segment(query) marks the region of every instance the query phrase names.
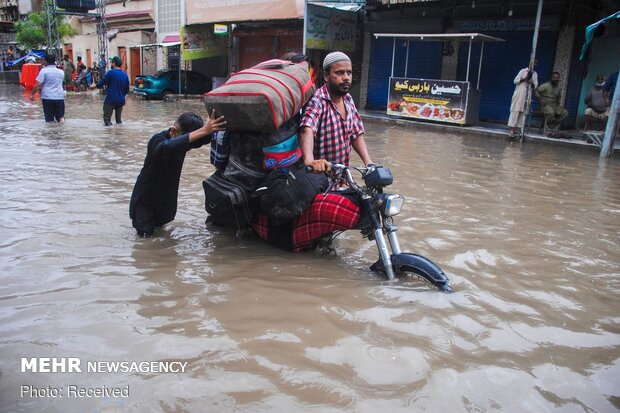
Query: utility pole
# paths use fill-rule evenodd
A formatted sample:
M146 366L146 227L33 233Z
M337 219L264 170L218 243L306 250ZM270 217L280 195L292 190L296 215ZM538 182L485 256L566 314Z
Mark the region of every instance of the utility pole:
M620 85L617 80L613 97L610 97L611 101L611 105L609 118L608 118L603 141L601 147L600 158L610 158L612 153L615 139L615 134L617 127L618 117L618 113L620 110Z
M56 0L45 0L45 4L47 19L47 53L52 53L60 60L62 57L62 41L59 30L61 16L66 15L73 15L93 17L97 20L98 52L100 59L100 66L102 62L104 66L100 68L102 78L105 73L105 67L107 63L108 55L108 49L107 28L105 16L105 0L97 0L97 13L86 13L74 10L58 10Z
M45 7L47 19L47 37L46 52L49 54L56 56L58 62L62 58L61 53L61 40L59 30L59 17L56 8L55 0L45 0Z
M308 24L308 0L304 0L304 8L303 25L302 46L302 54L306 54L307 50L306 49L307 36Z
M532 43L532 48L528 67L530 71L534 71L534 64L536 53L540 24L543 5L543 0L539 0L538 5L536 18L534 31ZM528 84L528 89L526 105L525 110L530 110L531 104L531 100L532 91ZM520 127L521 131L521 136L520 140L523 141L525 133L525 122L526 114L522 118Z
M98 48L99 60L98 68L100 73L99 79L102 79L105 74L106 70L106 66L108 62L108 48L107 27L106 20L105 16L106 12L105 0L98 0L97 5L97 13L98 17L97 24Z

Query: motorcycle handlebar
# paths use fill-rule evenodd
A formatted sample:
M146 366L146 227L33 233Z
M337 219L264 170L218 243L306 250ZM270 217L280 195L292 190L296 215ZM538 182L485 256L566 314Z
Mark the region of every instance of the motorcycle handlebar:
M342 169L349 168L343 164L333 163L327 163L330 165L331 169ZM309 172L314 172L314 168L310 165L306 165L306 171Z

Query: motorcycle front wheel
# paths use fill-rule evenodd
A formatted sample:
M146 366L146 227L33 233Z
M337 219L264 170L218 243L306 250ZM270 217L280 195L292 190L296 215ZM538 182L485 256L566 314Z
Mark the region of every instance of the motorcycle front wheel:
M439 266L427 258L420 255L409 253L401 253L391 255L391 260L395 275L401 275L407 273L412 273L420 276L442 291L449 293L453 291L449 284L450 280ZM380 259L370 267L372 271L380 272L384 272L384 265Z

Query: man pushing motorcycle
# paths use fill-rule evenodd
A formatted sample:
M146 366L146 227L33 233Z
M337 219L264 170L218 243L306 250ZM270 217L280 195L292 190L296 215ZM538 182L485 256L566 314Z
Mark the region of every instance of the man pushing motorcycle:
M352 146L365 165L372 164L364 138L365 129L352 97L349 93L352 79L352 64L350 58L344 53L337 51L327 55L323 62L323 66L325 85L318 89L306 105L300 124L300 145L305 165L312 167L315 173L322 173L330 170L330 163L336 163L348 165Z

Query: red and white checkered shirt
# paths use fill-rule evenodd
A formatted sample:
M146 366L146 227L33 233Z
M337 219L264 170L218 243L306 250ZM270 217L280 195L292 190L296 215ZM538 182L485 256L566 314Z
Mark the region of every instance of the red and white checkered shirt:
M345 95L343 99L347 114L346 121L342 118L331 98L326 85L316 91L314 95L306 104L300 125L310 127L314 133L314 159L325 159L333 163L349 164L352 140L365 133L364 126L350 94Z

